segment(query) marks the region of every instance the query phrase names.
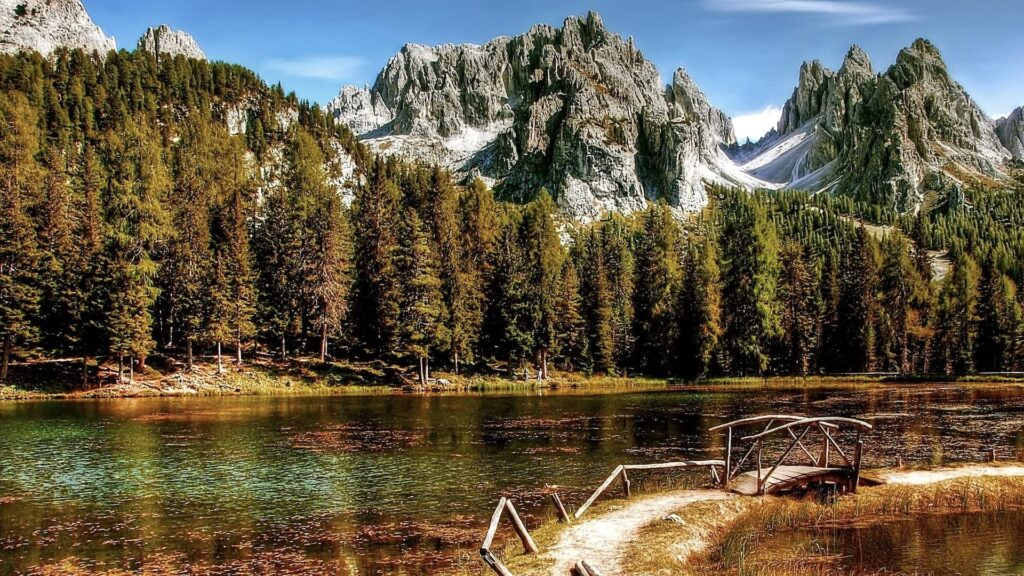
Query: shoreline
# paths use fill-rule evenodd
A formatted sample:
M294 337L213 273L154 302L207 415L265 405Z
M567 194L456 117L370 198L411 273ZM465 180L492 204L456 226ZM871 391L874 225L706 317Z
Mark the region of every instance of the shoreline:
M549 522L533 533L542 547L539 555L525 555L514 541L504 551L506 565L516 574L535 576L563 574L578 560L587 559L608 573L660 573L701 574L712 573L709 563L720 538L739 524L742 530L767 529L767 523L776 523L779 519L769 516L761 518L772 506L802 507L802 501L773 497L743 497L712 489L679 489L666 492L646 494L631 500L609 500L596 507L595 513L584 521L567 525ZM870 470L873 476L885 478L887 485L848 495L845 507L856 507L857 502L869 503L874 490L916 494L920 497L941 500L937 494L944 488L958 497L965 491L959 484L973 483L983 488L987 483L1014 482L1024 487L1024 463L1007 462L1003 464L969 464L920 469L912 468ZM883 521L920 513L937 514L976 510L958 509L951 503L948 509L933 504L926 510L917 510L917 506L908 504L906 510L890 510L884 514L871 512L869 506L863 511L869 521Z
M885 390L899 387L956 386L971 388L1024 388L1024 378L1015 376L982 376L940 377L876 375L833 375L753 377L721 377L689 382L647 376L590 376L580 373L553 372L548 381L514 380L499 374L459 375L437 371L435 383L425 388L410 385L402 376L401 368L380 363L319 363L305 358L286 362L253 362L239 367L230 364L219 374L213 364L197 363L191 371L180 368L162 372L152 369L138 375L133 383L116 381L116 371L101 365L93 379L100 384L84 389L68 377L68 373L79 367L75 362L47 362L28 367L16 366L15 384L0 384L0 402L15 401L137 398L165 398L280 396L311 397L424 394L491 394L531 392L561 394L622 393L644 391L685 391L697 393L713 393L770 391ZM61 373L52 367L72 368Z

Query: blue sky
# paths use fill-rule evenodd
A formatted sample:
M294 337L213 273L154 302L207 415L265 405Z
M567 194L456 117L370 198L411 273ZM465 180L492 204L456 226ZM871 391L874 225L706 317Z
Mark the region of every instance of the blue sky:
M891 64L900 48L923 36L939 47L956 77L989 115L997 117L1024 103L1024 49L1019 26L1024 13L1023 0L590 0L447 0L430 2L421 0L354 1L342 0L83 0L94 20L123 47L130 49L147 26L163 23L191 32L211 59L235 62L252 68L270 83L279 82L303 98L325 103L345 84L372 83L378 71L404 43L482 43L496 36L520 34L536 23L560 25L565 16L599 10L608 29L634 38L637 46L657 65L666 81L678 66L685 67L717 106L735 118L738 136L759 135L778 120L778 109L794 89L801 61L816 58L837 69L850 44L861 44L879 70Z

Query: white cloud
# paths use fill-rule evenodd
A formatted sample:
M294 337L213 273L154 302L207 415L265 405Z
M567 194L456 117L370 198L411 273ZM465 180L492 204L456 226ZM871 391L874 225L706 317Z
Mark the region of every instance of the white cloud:
M911 21L919 19L917 15L904 8L887 6L870 2L835 0L704 0L704 4L707 8L718 11L731 12L776 13L793 13L814 14L832 17L841 23L860 24L882 24Z
M264 66L269 69L289 76L322 80L331 80L341 82L348 82L358 78L365 63L364 59L357 57L340 55L342 56L313 56L288 59L277 58L266 61Z
M737 141L741 143L745 142L748 138L755 142L761 139L767 132L776 127L780 119L782 112L781 108L774 106L769 106L760 111L739 115L732 118Z

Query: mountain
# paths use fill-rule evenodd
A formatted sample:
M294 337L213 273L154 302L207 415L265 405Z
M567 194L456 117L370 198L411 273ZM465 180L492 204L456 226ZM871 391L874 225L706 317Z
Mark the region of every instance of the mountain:
M996 127L951 75L937 49L926 40L918 40L901 51L895 63L883 74L875 74L866 53L854 45L837 73L814 61L802 65L798 85L785 105L777 128L754 153L746 149L739 158L745 171L780 186L818 190L831 190L902 210L916 208L928 192L948 192L970 182L991 182L1002 177L1002 164L1011 156L996 134Z
M327 107L333 116L348 126L376 151L442 164L464 175L478 175L490 180L507 197L524 198L547 186L570 217L590 220L609 210L628 212L642 208L646 201L664 197L673 206L693 210L706 204L705 181L748 186L756 182L737 169L721 148L735 141L729 118L713 106L683 69L676 72L671 85L665 87L654 65L628 40L608 31L596 12L566 19L560 29L539 24L520 36L498 38L483 45L406 46L385 65L372 87L346 87Z
M162 55L167 55L173 57L179 55L199 60L205 60L206 56L194 38L186 32L172 29L165 25L160 25L159 27L149 27L137 43L137 49L147 51L155 55L158 59Z
M94 51L104 54L117 47L114 38L106 36L103 32L91 19L80 0L0 0L0 53L15 53L23 50L36 51L48 57L57 48L80 48L88 52Z
M1024 107L1020 107L1013 111L1010 115L997 121L996 128L998 137L1003 145L1013 156L1016 160L1024 160Z

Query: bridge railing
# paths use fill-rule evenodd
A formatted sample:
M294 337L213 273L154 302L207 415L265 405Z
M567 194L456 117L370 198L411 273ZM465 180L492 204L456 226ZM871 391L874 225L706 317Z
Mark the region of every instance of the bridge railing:
M712 427L709 432L726 431L727 441L726 445L724 486L726 487L751 456L756 458L756 470L757 492L763 494L766 483L797 447L809 460L811 466L827 469L832 467L832 449L836 452L844 463L842 467L851 471L854 476L859 476L862 448L861 433L872 430L872 426L860 420L842 417L809 417L794 415L766 415L742 419ZM766 475L764 471L764 440L786 434L791 440L782 455L776 459ZM734 429L751 427L765 422L765 428L760 432L739 437L739 440L753 442L741 457L733 464ZM842 426L852 427L856 432L852 459L842 448L834 435ZM805 444L805 440L810 432L821 433L821 448L816 453Z

